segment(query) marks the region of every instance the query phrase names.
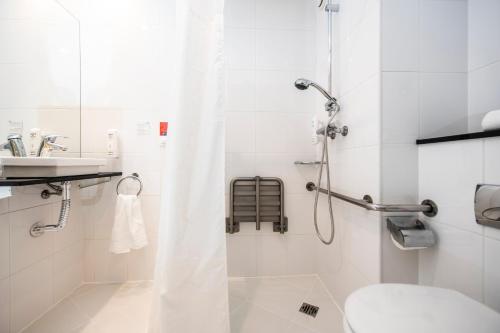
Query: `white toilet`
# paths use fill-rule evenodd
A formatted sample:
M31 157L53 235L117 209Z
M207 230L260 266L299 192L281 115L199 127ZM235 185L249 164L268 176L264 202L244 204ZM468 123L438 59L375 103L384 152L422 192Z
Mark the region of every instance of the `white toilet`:
M345 307L344 326L345 333L500 333L500 314L480 303L458 292L452 290L414 285L394 284L379 284L360 289L351 294L346 301Z

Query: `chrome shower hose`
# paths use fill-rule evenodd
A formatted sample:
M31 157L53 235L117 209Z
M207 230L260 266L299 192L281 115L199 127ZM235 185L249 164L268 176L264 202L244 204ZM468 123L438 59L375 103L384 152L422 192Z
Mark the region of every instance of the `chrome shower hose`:
M315 195L314 210L314 225L316 232L317 236L325 245L329 245L333 242L335 235L335 224L332 205L332 197L330 194L331 183L330 178L329 153L328 152L328 138L327 133L329 125L331 124L336 115L338 111L331 115L325 128L323 141L323 145L321 161L320 167L318 175L317 186ZM326 167L326 174L327 186L326 186L328 193L327 197L328 199L329 213L331 229L330 235L327 239L323 237L319 229L317 216L319 196L324 166Z

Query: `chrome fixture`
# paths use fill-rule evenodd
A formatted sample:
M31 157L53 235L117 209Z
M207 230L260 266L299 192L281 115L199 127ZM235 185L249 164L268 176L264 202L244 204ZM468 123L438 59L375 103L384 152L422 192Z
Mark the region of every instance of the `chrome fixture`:
M143 185L138 173L132 173L131 175L121 178L117 184L116 189L117 196L118 195L120 194L119 191L120 186L125 180L130 179L131 179L139 183L139 189L136 195L139 196L141 193L143 189Z
M111 182L112 178L111 177L107 177L100 180L95 180L94 182L90 182L85 184L79 184L79 188L82 189L90 187L97 186L101 184L103 184Z
M429 217L433 217L437 215L438 211L437 205L431 200L424 200L420 205L416 204L374 204L371 196L365 195L362 200L354 198L325 189L317 187L314 183L310 182L306 184L306 189L309 191L316 191L319 193L327 194L331 197L334 197L357 206L367 209L367 210L383 212L406 213L411 212L416 213L420 212Z
M493 185L481 184L476 186L475 201L475 212L476 222L479 224L500 229L500 185Z
M390 232L391 239L396 247L402 250L418 250L428 248L434 246L436 243L436 238L434 232L429 228L415 216L411 215L412 216L392 216L387 218L386 221L387 227Z
M323 175L323 167L326 167L326 173L328 193L330 194L331 183L328 145L329 129L333 122L333 120L338 112L337 109L330 117L327 124L324 128L324 133L321 163L318 174L317 183L321 184L322 179ZM327 239L324 238L321 233L318 226L318 216L319 189L315 192L314 210L313 214L314 220L314 225L317 236L320 240L320 241L326 245L330 245L333 241L335 236L335 224L333 212L331 196L328 195L328 201L330 224L331 230L329 238ZM332 136L335 138L335 135Z
M329 12L338 13L340 9L340 8L339 4L334 4L330 2L325 6L325 11Z
M53 192L51 192L48 190L47 189L42 191L41 193L41 197L44 199L48 199L53 195L61 196L63 190L61 186L48 183L49 184L45 184L53 190Z
M63 138L67 138L63 136L51 134L52 135L47 135L43 136L41 141L40 144L37 154L38 157L46 157L51 151L56 150L63 151L67 151L68 149L66 146L60 145L56 143L57 138L61 137Z
M325 240L320 231L318 225L318 213L319 189L316 190L314 206L314 225L317 236L326 246L333 242L335 235L335 225L330 190L331 186L329 157L328 146L328 138L334 139L338 133L344 136L348 135L348 128L344 126L340 128L335 125L333 121L340 109L337 99L332 95L333 67L333 14L339 11L339 6L334 4L332 0L328 0L326 4L325 9L328 15L328 40L329 46L328 61L329 65L328 78L328 91L316 83L310 80L302 78L295 81L295 87L300 90L306 90L311 86L315 88L327 98L325 109L329 113L329 118L325 127L319 129L319 133L324 135L322 153L317 182L321 184L323 173L323 166L326 166L326 171L329 214L331 230L329 238ZM321 1L320 6L321 7L325 1Z
M320 161L295 161L294 164L297 165L320 165L323 163Z
M318 84L313 81L307 79L301 78L300 78L295 81L295 87L300 90L305 90L309 88L311 86L315 88L326 97L328 101L326 102L325 107L325 111L329 112L330 116L333 112L337 112L340 111L340 107L337 102L337 99L334 97Z
M12 135L8 135L6 143L0 145L0 150L8 150L11 152L12 156L19 157L27 157L26 152L24 144L22 140L22 135L18 134L10 134Z
M329 123L327 126L320 128L316 131L316 134L320 135L324 135L328 136L331 140L335 139L337 134L341 134L343 136L347 136L349 131L347 126L338 127L333 123Z
M69 181L64 181L61 185L56 191L58 193L52 193L54 194L62 196L62 199L60 212L58 222L57 224L49 225L44 225L39 222L32 225L30 231L30 235L33 237L37 237L42 236L45 232L58 231L64 229L67 223L69 216L71 205L71 200L70 196L71 184ZM50 187L57 187L55 184Z

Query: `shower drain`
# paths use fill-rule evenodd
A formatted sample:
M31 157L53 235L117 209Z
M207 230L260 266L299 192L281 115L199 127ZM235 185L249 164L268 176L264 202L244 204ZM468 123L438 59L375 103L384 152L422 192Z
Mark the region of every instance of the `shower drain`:
M316 316L319 310L319 307L304 302L298 311L313 317L317 317Z

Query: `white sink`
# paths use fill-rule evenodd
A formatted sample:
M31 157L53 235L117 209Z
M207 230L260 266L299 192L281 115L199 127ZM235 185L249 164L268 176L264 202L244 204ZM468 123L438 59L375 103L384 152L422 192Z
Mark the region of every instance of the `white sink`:
M53 157L0 157L0 177L31 177L35 178L40 177L66 176L84 174L90 174L99 172L99 168L106 165L106 159L90 158L75 158Z

